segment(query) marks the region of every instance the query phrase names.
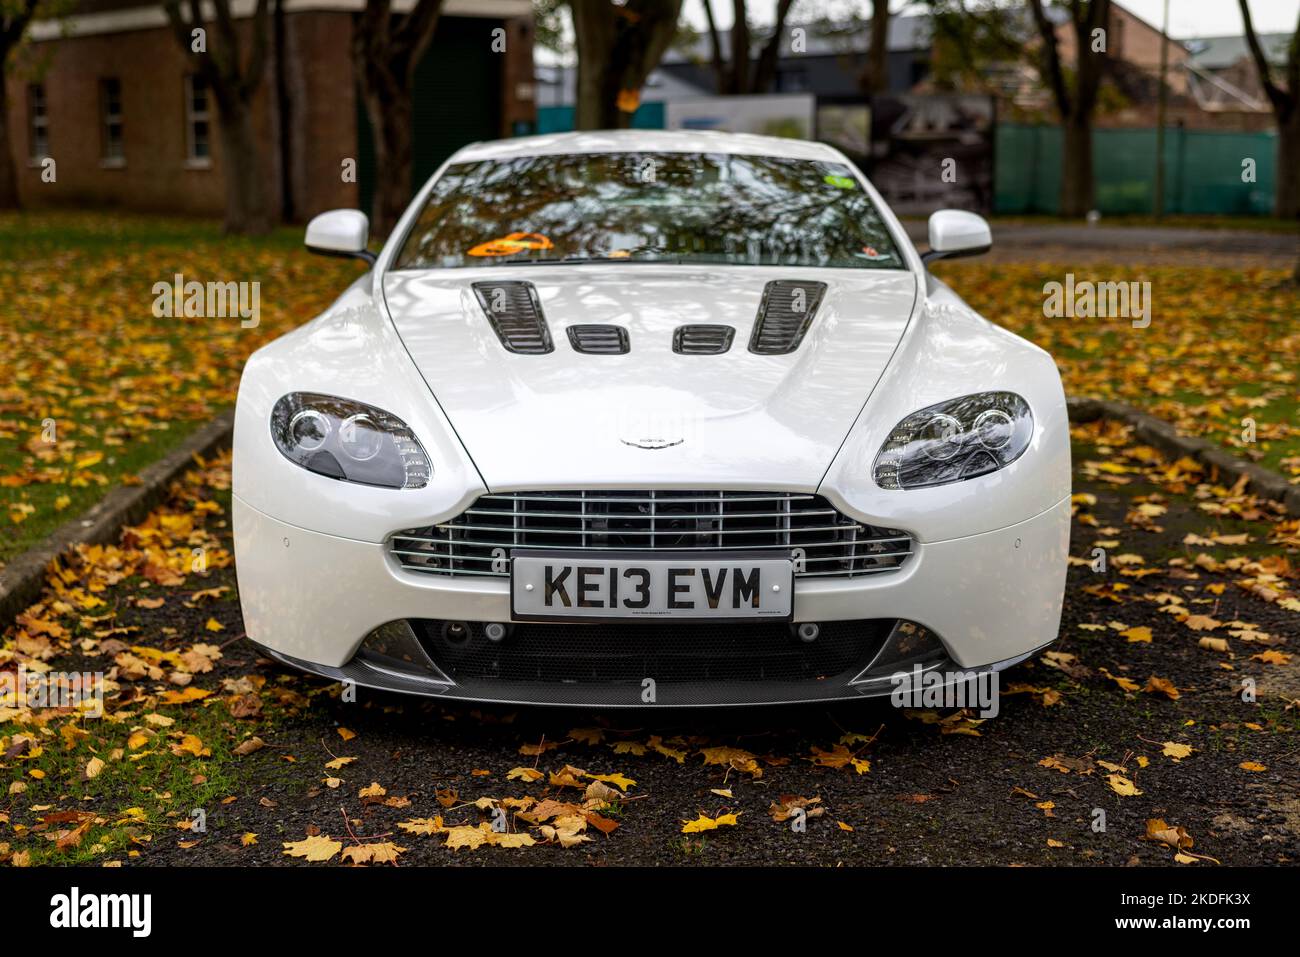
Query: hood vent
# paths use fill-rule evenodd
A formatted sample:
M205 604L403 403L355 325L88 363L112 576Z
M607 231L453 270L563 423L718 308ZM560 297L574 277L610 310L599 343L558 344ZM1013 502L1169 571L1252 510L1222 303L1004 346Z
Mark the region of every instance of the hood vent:
M625 354L630 351L629 332L623 327L614 325L592 324L580 324L567 327L567 335L574 350L581 353L601 355L612 355Z
M778 280L766 284L749 346L751 352L766 355L778 355L790 353L797 349L811 324L826 288L826 284L821 282Z
M674 352L685 355L713 355L725 353L730 349L735 331L733 327L726 325L714 325L701 324L680 326L674 331L672 348Z
M519 354L539 355L552 352L554 348L537 293L532 283L523 281L473 282L473 289L486 316L503 345L508 351Z

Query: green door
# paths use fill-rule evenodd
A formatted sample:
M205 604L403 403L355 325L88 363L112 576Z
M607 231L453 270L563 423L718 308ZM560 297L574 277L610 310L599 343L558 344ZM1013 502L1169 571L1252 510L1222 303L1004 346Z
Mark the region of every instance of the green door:
M414 97L413 174L412 188L417 191L449 155L468 143L501 137L501 75L504 55L492 51L492 30L502 26L501 21L486 18L444 17L439 20L433 40L416 69ZM374 190L375 165L372 132L362 101L358 94L358 184L362 211L370 212Z

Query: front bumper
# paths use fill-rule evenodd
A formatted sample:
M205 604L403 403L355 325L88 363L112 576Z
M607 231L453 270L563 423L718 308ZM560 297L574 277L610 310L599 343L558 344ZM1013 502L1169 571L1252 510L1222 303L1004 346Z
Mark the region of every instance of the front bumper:
M886 662L901 625L918 627L938 640L941 652L926 661L926 668L995 669L1024 658L1054 640L1058 632L1067 561L1070 509L1068 497L1030 519L994 531L917 545L911 559L895 573L842 580L802 580L795 586L794 621L817 622L842 645L819 649L825 660L790 654L773 635L759 634L752 625L733 625L733 636L708 636L720 649L737 640L737 658L759 654L770 645L771 665L767 670L685 669L658 683L654 704L702 705L824 700L887 694L892 688L869 668ZM233 510L240 595L248 637L274 657L305 670L367 686L460 699L599 706L647 705L643 680L627 680L636 668L582 675L580 668L548 681L542 668L528 681L517 669L471 670L430 638L442 622L510 622L510 601L507 581L429 576L402 570L384 545L323 534L280 522L235 497ZM419 643L411 655L374 654L374 637L380 628L391 639L394 627ZM541 625L519 640L531 642L535 658L572 645L547 644L558 625ZM837 674L815 673L822 661ZM433 670L417 659L426 654ZM674 637L690 633L685 624Z

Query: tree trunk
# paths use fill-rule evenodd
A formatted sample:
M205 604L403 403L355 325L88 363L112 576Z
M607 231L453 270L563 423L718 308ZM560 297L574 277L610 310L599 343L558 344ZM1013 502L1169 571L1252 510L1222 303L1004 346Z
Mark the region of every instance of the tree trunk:
M1278 127L1275 198L1275 215L1280 218L1289 219L1300 218L1300 104L1292 109L1287 117L1278 117Z
M276 0L273 15L272 25L274 45L274 71L278 129L281 204L280 217L283 222L292 222L296 217L294 170L294 157L292 148L293 132L292 114L293 104L289 88L287 54L288 39L284 0Z
M1060 215L1067 217L1083 217L1094 207L1092 140L1092 129L1088 117L1072 114L1065 118L1063 126L1063 156L1060 201Z
M17 170L13 153L14 146L9 137L7 96L5 92L2 73L0 73L0 209L17 209L21 206L17 185Z
M745 0L733 0L733 24L730 35L731 51L731 76L729 93L740 94L748 92L749 82L750 34Z
M229 234L263 235L271 231L273 220L267 200L266 180L268 173L261 162L257 136L254 132L250 104L237 99L225 104L218 101L219 126L222 149L221 158L226 195L224 231Z
M627 124L621 120L617 106L618 72L612 61L616 39L614 22L605 9L605 0L571 4L578 63L576 81L575 130L595 130L621 127Z
M383 93L374 90L365 96L365 104L374 139L375 169L383 173L376 178L371 214L372 231L377 237L390 235L410 200L412 191L413 157L413 97L410 89L395 83Z
M569 0L578 57L575 129L583 130L629 127L645 78L659 62L675 31L682 0L630 0L618 7L607 0Z
M873 8L870 41L867 62L860 78L860 87L863 93L879 95L888 92L888 29L889 19L888 0L873 0Z
M727 93L728 74L723 57L720 38L712 11L710 0L701 0L706 21L706 25L710 43L711 62L715 83L715 92L721 95Z
M626 128L629 124L631 115L617 109L618 84L616 71L612 67L609 56L601 50L600 55L580 56L578 65L575 113L575 130L592 130Z

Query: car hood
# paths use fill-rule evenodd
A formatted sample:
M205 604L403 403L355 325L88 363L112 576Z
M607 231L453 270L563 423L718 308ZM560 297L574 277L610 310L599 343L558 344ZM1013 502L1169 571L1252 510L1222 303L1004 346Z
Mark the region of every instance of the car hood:
M383 297L398 333L490 490L625 486L758 488L796 491L816 488L897 346L918 296L915 275L907 271L748 267L691 267L642 264L609 264L390 272L383 277ZM788 355L758 355L747 350L765 284L775 279L819 280L828 286L800 348ZM504 349L473 292L473 281L524 280L534 284L556 348L549 355L518 355ZM592 355L575 352L566 335L567 326L588 323L614 324L628 329L631 352L621 355ZM730 351L719 355L680 355L672 350L674 329L692 323L732 325L736 331Z

